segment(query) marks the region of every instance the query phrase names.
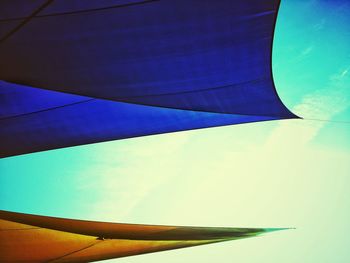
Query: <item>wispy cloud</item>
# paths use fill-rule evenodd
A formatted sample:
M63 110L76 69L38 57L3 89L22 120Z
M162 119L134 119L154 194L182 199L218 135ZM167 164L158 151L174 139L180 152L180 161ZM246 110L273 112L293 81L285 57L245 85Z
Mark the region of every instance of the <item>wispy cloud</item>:
M103 215L103 220L120 221L124 221L138 204L147 197L147 195L167 180L178 173L178 168L171 157L184 146L189 137L191 132L183 132L164 136L160 135L134 139L130 140L105 143L102 145L97 145L94 154L94 161L89 165L88 170L82 171L79 176L81 190L88 192L95 192L99 193L96 201L89 204L91 216L100 220ZM157 143L153 143L156 139Z
M350 67L349 67L345 69L341 72L341 73L339 77L339 78L343 78L344 77L348 74Z
M315 91L304 96L299 104L294 107L292 111L306 120L299 120L283 122L273 131L268 142L269 145L280 145L280 140L290 140L291 137L297 140L295 141L290 141L291 146L298 144L304 144L312 140L327 123L326 122L308 121L306 119L314 119L331 120L336 115L350 107L350 91L349 93L350 85L350 77L348 73L350 67L340 69L335 75L330 76L328 85L321 89ZM299 133L297 138L290 133L295 133Z
M306 48L302 51L300 56L302 56L300 57L306 56L311 53L314 48L312 45Z
M318 31L323 29L326 23L326 18L325 20L324 18L320 20L320 22L313 25L313 30L314 30Z
M309 45L309 46L303 49L298 53L300 54L296 56L295 59L296 62L299 62L305 59L306 58L312 53L314 49L314 45Z

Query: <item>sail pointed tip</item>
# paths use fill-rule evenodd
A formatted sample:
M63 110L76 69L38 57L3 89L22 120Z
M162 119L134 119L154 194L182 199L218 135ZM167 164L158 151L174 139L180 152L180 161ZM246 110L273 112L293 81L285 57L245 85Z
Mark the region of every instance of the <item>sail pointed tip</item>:
M287 227L285 228L264 228L264 232L267 233L272 232L285 230L289 230L296 229L295 227Z

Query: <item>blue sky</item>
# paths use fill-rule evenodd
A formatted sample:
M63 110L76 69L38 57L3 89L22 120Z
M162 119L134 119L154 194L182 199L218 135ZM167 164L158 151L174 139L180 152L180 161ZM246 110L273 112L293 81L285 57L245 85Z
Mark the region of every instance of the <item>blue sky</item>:
M346 262L350 260L348 245L350 241L349 233L350 199L347 192L350 186L350 124L340 122L350 120L350 1L290 1L284 0L281 5L275 35L273 51L273 68L276 87L282 100L292 111L307 120L289 120L255 123L144 137L57 150L9 158L0 161L0 209L64 217L120 222L183 225L249 227L297 227L293 230L273 233L262 237L186 249L118 259L119 262L225 262L230 261L247 262ZM307 119L326 119L334 122L313 121Z

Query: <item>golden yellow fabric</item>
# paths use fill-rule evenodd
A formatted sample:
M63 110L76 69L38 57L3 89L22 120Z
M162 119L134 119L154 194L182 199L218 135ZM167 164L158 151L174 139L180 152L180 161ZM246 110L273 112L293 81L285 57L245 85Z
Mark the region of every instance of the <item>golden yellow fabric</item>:
M50 217L17 213L4 211L0 211L0 262L89 262L167 250L193 246L242 238L258 235L272 229L248 228L219 228L197 227L163 226L128 224L97 222Z

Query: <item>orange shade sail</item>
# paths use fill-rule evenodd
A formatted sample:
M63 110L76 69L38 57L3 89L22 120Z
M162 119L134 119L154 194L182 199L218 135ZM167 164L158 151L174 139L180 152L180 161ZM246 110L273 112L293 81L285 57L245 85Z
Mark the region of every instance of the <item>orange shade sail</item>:
M68 219L26 214L4 211L0 211L0 262L89 262L167 250L187 247L232 240L250 237L279 229L245 228L199 227L167 226L130 224L98 222Z

